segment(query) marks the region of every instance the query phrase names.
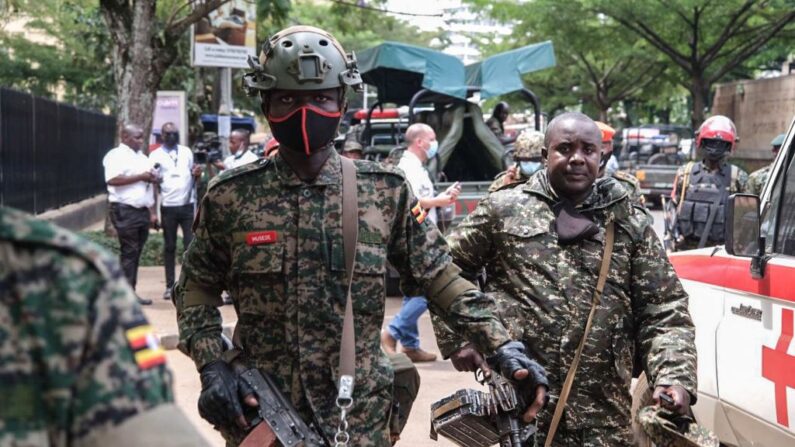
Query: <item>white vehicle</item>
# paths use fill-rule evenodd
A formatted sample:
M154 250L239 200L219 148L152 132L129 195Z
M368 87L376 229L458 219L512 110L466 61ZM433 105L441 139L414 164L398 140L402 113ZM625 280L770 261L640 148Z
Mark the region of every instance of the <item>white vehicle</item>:
M698 400L693 410L699 423L715 432L723 444L734 446L795 446L795 345L793 341L795 313L795 143L795 122L794 118L761 197L739 194L730 197L726 213L726 245L670 254L670 259L690 297L690 310L696 329L696 343L698 351Z

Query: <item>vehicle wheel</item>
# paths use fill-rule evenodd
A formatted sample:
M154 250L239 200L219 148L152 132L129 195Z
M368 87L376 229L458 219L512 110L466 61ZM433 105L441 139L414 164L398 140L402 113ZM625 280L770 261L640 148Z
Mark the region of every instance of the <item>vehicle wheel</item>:
M638 378L634 389L632 393L631 418L632 429L635 439L636 446L641 447L653 447L654 445L644 431L637 421L637 415L640 409L653 404L652 397L652 391L649 385L645 372L642 372Z
M651 156L648 160L648 164L653 165L675 165L676 163L669 159L668 154L657 153Z

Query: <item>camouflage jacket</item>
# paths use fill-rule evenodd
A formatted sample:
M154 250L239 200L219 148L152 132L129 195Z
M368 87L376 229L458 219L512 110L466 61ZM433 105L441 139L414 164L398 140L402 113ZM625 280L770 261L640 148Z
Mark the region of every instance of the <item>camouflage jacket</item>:
M527 177L520 172L519 174L519 178L515 179L506 185L505 181L505 177L508 171L503 171L498 174L488 188L488 192L491 193L504 188L505 187L514 187L519 185L527 181Z
M590 195L579 207L580 212L594 220L601 229L594 237L565 246L558 245L551 206L558 200L548 183L546 170L540 170L524 186L498 191L486 197L448 237L455 262L466 272L477 272L485 266L487 278L486 292L497 298L501 318L515 339L524 340L532 354L549 372L551 403L539 417L542 427L549 422L558 395L584 330L600 268L607 219L616 222L614 251L605 290L595 316L564 417L566 429L629 426L631 397L628 391L636 349L652 385L680 385L696 396L696 355L693 326L688 311L688 298L645 216L629 203L626 191L611 178L598 179ZM435 324L439 346L447 357L464 343L443 325Z
M171 376L165 365L165 356L113 257L99 247L67 231L14 210L0 207L0 445L27 446L138 445L207 445L172 403ZM157 439L141 434L141 430L157 432Z
M177 296L181 348L191 356L199 368L221 355L220 292L226 289L232 297L238 317L235 340L253 365L270 374L307 422L316 421L329 439L333 438L339 414L335 404L340 338L347 289L341 223L341 157L333 152L312 184L301 181L280 156L225 172L213 182L202 203L195 230L195 238L185 256ZM400 274L402 290L408 295L427 295L432 312L445 312L447 320L484 349L492 350L508 340L506 331L492 312L494 302L458 276L445 241L436 228L425 219L402 175L375 162L357 161L359 228L352 294L356 334L356 367L354 406L348 411L353 446L389 445L386 423L390 410L393 374L389 361L380 348L380 330L383 322L385 301L384 278L387 258ZM223 433L234 442L239 441L235 433Z
M645 207L645 199L641 191L640 184L637 178L630 174L622 171L615 171L611 176L618 181L619 184L627 191L630 201L636 206Z
M745 192L750 194L761 195L763 189L765 184L766 184L772 170L773 162L767 166L751 173L748 178L746 186Z

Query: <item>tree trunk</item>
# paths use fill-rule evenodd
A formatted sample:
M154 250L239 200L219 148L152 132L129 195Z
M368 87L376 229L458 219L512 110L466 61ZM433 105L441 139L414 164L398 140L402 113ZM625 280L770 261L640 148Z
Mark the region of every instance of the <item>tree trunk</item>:
M599 114L599 121L604 122L602 123L607 123L608 117L607 112L609 107L605 107L602 105L600 103L598 108Z
M708 102L710 86L708 82L703 78L703 73L697 73L692 76L689 90L692 97L691 124L694 131L704 122L706 110L711 106Z

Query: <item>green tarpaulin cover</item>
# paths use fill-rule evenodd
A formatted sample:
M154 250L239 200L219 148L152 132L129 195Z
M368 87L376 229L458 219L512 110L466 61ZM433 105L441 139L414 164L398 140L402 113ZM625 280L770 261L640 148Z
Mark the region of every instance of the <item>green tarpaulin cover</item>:
M498 96L520 90L524 87L521 75L555 66L556 62L552 42L547 41L512 50L489 57L482 61L466 66L466 75L467 85L480 87L480 95L482 99Z

